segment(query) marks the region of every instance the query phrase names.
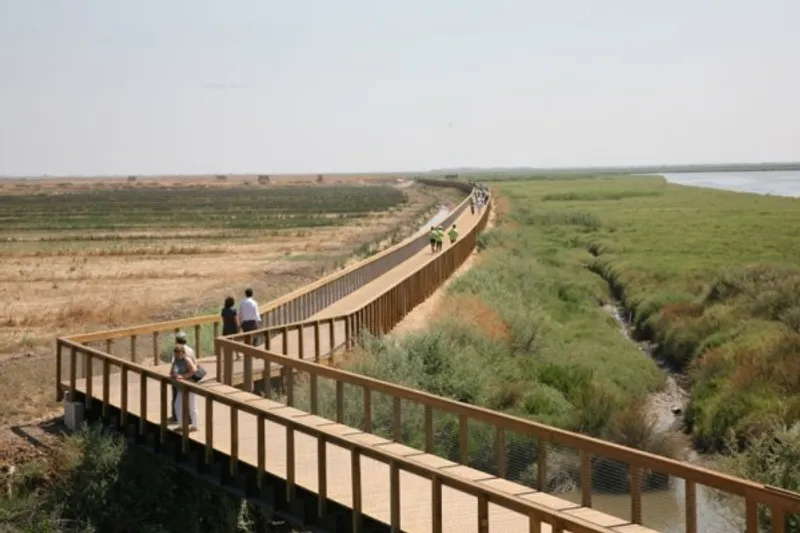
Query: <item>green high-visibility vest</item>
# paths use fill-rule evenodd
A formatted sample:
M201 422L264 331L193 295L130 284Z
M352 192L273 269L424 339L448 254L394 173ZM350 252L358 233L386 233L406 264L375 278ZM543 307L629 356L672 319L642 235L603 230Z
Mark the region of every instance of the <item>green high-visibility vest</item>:
M448 235L451 241L455 241L457 239L458 235L458 233L456 229L454 228L449 231Z

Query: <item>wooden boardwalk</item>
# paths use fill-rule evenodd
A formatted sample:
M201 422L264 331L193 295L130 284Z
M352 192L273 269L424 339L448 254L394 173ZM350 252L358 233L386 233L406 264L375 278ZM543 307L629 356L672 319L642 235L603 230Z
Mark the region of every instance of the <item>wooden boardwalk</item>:
M454 247L445 241L443 254L432 254L428 248L403 243L356 266L271 303L271 332L267 351L246 346L241 338L216 339L215 344L225 357L200 359L209 374L202 384L187 386L197 397L199 430L183 437L184 452L191 442L205 446L207 461L219 454L229 457L231 465L248 464L260 483L265 472L286 481L288 502L297 486L319 495L318 517L325 516L327 500L351 509L354 530L358 530L362 514L391 526L393 531L419 532L656 533L641 525L643 483L650 474L666 475L684 482L684 533L698 533L697 486L702 486L740 498L744 502L743 525L747 533L759 532L759 509L768 509L773 532L783 533L785 518L800 515L800 494L730 476L501 413L318 364L343 350L364 331L386 333L413 307L430 295L470 254L486 217L464 210L456 220L462 239ZM83 394L94 416L100 403L118 408L122 418L132 415L161 428L162 437L180 429L166 425L171 411L169 364L161 364L163 336L190 326L198 340L203 326L218 332L219 316L210 315L57 339L56 397L71 389ZM514 443L531 448L536 487L546 488L552 449L557 466L560 448L579 462L579 504L503 478L507 474L512 434L525 439ZM594 471L595 459L602 468L611 461L627 467L630 501L630 520L592 510L593 477L605 475ZM265 375L265 358L273 361L269 374L274 377L289 369L298 380L284 380L286 404L226 384L243 383L242 374L257 381ZM433 416L447 415L449 447L456 436L458 463L431 454L440 435ZM372 434L373 397L383 398L383 430L389 416L394 441ZM492 431L494 443L481 442L481 451L493 457L470 457L471 422ZM403 424L419 420L425 442L422 451L402 444ZM309 410L315 413L337 411L333 420L298 409L294 397L295 384L307 387ZM345 402L355 400L363 422L362 430L336 422L345 420ZM152 335L152 365L137 363L137 339ZM495 466L498 476L464 466L477 458ZM406 420L402 405L419 408L416 417ZM319 379L336 388L320 396ZM246 355L235 361L228 357L238 351ZM141 436L150 429L143 423L138 426ZM91 347L104 342L105 351ZM122 350L111 351L115 340Z
M200 386L214 394L236 399L302 426L315 428L333 436L343 437L359 444L376 448L469 481L478 482L494 489L586 521L587 526L613 527L615 532L636 533L650 531L623 520L485 473L383 438L217 382L215 357L199 360L209 374ZM332 323L320 322L318 334L311 325L289 333L285 343L280 332L270 338L270 351L313 361L316 352L326 358L346 341L344 320ZM345 314L373 298L431 260L434 253L425 248L400 265L314 315L309 322L327 319ZM403 532L432 532L432 488L430 480L407 472L400 472L400 518ZM386 523L391 521L390 474L388 465L362 455L361 460L362 513ZM328 442L325 463L328 482L327 498L345 506L352 506L351 455L346 448ZM443 531L461 532L478 531L477 498L445 486L442 491L443 513ZM294 478L297 485L314 492L318 491L318 440L296 429L294 435ZM287 428L283 425L264 420L266 440L264 465L267 472L287 480ZM124 388L118 372L108 379L107 399L110 405L123 409L123 389L126 395L126 413L139 417L142 407L140 376L128 371ZM258 467L258 417L238 411L236 444L239 461ZM213 449L230 456L232 448L231 408L214 402L212 419ZM489 527L493 532L529 531L529 517L489 503ZM146 378L146 419L156 425L161 423L160 380ZM99 401L106 395L102 374L75 381L76 389ZM206 403L203 398L196 398L200 431L190 433L190 440L205 445L207 432ZM481 217L466 210L456 223L462 234L476 225ZM265 363L260 359L252 362L255 377L261 375ZM244 372L244 359L234 362L233 375ZM170 364L163 364L151 369L167 376ZM540 531L549 532L551 527L543 523ZM446 239L443 252L451 246ZM275 364L273 374L279 372L279 365ZM301 351L300 333L304 337Z
M651 533L651 530L556 497L391 441L383 438L219 383L211 382L204 385L216 395L222 395L245 402L301 426L316 428L330 434L401 456L416 463L513 495L594 525L621 533ZM431 532L432 499L431 482L421 477L403 471L400 476L402 531ZM390 472L386 464L361 456L362 512L385 523L390 523ZM347 449L328 442L326 452L326 471L328 481L327 496L331 500L349 507L353 500L351 477L351 455ZM478 532L477 501L475 497L444 487L442 495L443 507L443 531L457 533ZM311 491L318 491L318 455L317 440L300 431L294 430L294 472L296 484ZM265 467L267 471L287 480L287 431L286 426L266 421ZM258 468L259 462L257 447L258 419L250 414L238 412L238 460ZM526 516L489 503L489 529L496 532L529 532L529 520ZM215 402L213 409L213 448L229 456L232 448L230 408ZM160 424L161 405L158 380L147 379L146 419L156 425ZM140 377L129 373L127 383L127 412L137 417L141 413ZM202 422L206 420L205 401L197 398L198 417L201 422L199 431L190 433L190 440L205 445L206 429ZM108 395L109 404L122 408L120 376L111 377ZM103 376L93 376L91 384L91 397L103 398ZM86 393L87 379L76 382L76 390ZM551 531L550 525L542 524L541 531L547 533Z

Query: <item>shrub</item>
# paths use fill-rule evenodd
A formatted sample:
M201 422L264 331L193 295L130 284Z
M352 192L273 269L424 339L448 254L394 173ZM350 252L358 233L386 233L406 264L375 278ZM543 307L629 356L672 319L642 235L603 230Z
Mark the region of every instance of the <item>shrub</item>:
M200 481L168 461L139 449L128 447L119 435L107 432L101 427L86 427L79 432L65 438L47 462L24 468L14 479L12 496L0 499L0 523L9 526L10 531L34 531L42 533L71 532L139 531L146 532L167 531L243 533L266 527L266 518L254 508L218 488L207 487Z

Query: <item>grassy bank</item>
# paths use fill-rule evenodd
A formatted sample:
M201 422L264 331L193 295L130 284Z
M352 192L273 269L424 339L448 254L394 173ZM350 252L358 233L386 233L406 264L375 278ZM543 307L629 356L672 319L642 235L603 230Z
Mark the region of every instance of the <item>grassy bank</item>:
M150 533L185 532L248 533L271 530L268 520L259 510L217 488L206 485L167 461L141 450L127 447L118 435L104 433L100 428L89 428L58 441L58 446L45 458L21 465L12 477L6 474L4 492L0 497L0 521L3 531L24 533L99 532L146 532Z
M794 244L795 228L800 219L796 200L669 185L659 178L600 179L566 183L520 183L503 185L504 192L524 204L539 239L585 264L608 281L633 316L639 335L658 343L657 355L692 377L692 400L686 417L699 446L711 450L721 450L730 431L742 442L778 422L793 423L800 415L800 369L796 353L800 344L800 252Z
M510 413L595 436L669 455L674 452L673 443L656 434L639 407L647 395L663 386L663 375L654 362L620 334L618 323L600 304L610 300L607 282L584 268L579 259L591 257L584 247L561 245L549 232L595 232L595 219L581 215L539 213L529 208L525 185L504 192L506 205L496 227L480 237L481 260L449 286L449 295L427 332L404 337L396 344L390 340L371 340L364 353L352 358L350 370L470 403ZM535 480L536 442L512 438L509 444L509 475L523 482ZM477 425L470 427L470 465L494 472L494 436L490 428ZM568 490L578 475L579 457L565 450L562 456L553 451L548 483L551 490ZM453 417L435 417L436 452L447 457L458 458L458 423ZM422 412L408 406L402 413L403 442L416 446L423 445ZM373 400L373 428L390 435L392 403L381 396ZM594 464L597 481L627 481L627 468L599 461ZM347 422L360 426L360 411L355 407Z

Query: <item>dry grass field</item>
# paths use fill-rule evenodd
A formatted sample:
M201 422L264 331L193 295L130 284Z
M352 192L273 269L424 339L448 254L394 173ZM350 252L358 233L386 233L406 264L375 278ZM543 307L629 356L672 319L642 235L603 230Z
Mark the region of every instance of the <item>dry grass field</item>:
M318 184L315 177L270 177L270 183L259 183L256 176L219 178L212 176L159 178L0 180L0 406L0 425L16 424L46 415L55 408L52 390L54 338L59 335L216 312L227 294L239 299L246 285L254 288L258 301L268 301L401 240L418 229L440 204L455 201L452 190L412 186L393 178L381 180L358 177L329 178Z

